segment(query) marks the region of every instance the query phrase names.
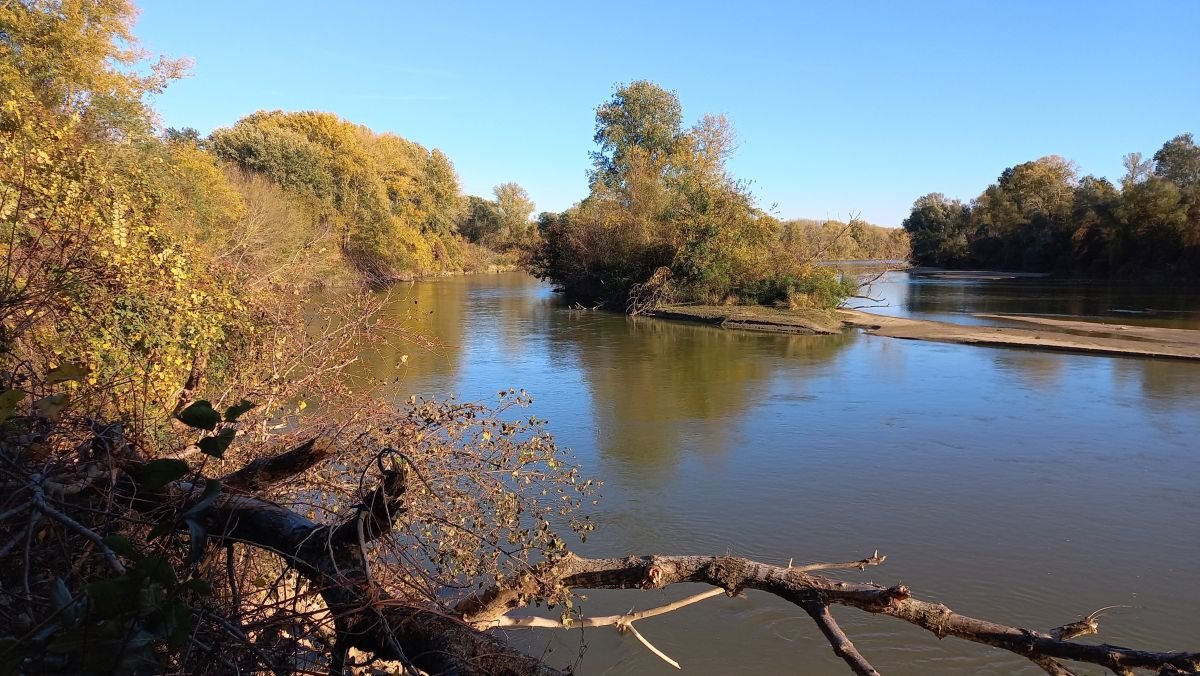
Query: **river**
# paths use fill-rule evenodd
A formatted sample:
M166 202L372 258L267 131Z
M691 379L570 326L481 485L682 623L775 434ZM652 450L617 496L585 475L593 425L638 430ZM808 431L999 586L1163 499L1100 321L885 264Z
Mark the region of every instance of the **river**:
M1010 624L1050 629L1105 605L1124 604L1104 615L1102 640L1149 649L1200 650L1200 364L903 341L854 333L828 337L744 333L705 326L565 309L548 287L520 273L449 278L395 287L389 308L412 329L442 343L438 349L403 344L370 351L359 366L380 377L401 373L397 393L492 401L500 388L524 388L534 396L533 408L591 476L605 480L604 498L593 514L601 526L577 551L585 555L648 553L732 553L778 564L862 558L877 548L889 558L884 566L846 577L909 585L919 597L944 602L957 611ZM755 591L743 598L719 597L637 625L644 635L692 674L849 674L801 609ZM1011 281L929 282L894 273L881 286L892 303L879 311L966 320L976 311L1082 313L1200 327L1196 294L1120 294L1117 300L1086 284L1068 288L1039 280L1016 292ZM1042 673L1019 657L955 639L939 639L895 620L837 607L833 611L857 647L886 675ZM601 630L512 632L515 639L559 666L580 661L581 674L676 674L632 638ZM660 592L593 592L583 604L591 615L647 608L697 591L683 588Z

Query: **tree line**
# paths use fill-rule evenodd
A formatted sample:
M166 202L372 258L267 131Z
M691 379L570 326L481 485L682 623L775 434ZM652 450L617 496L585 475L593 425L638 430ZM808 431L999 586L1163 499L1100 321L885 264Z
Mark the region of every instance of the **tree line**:
M949 267L976 267L1007 270L1079 273L1100 276L1127 277L1200 278L1200 149L1189 132L1167 141L1149 160L1135 152L1123 158L1126 172L1118 184L1090 175L1079 178L1076 164L1059 156L1048 156L1006 169L993 184L968 203L935 192L917 199L902 226L911 235L913 256L919 264Z

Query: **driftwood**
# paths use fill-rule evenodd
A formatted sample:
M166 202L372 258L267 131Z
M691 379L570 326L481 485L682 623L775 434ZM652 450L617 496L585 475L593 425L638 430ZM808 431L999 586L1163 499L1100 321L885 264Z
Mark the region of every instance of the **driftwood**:
M843 633L829 611L829 605L843 605L904 620L942 637L952 636L1000 648L1030 659L1049 674L1071 674L1060 660L1099 664L1118 674L1130 674L1135 669L1150 669L1166 674L1200 674L1200 652L1153 652L1108 645L1088 645L1055 636L1080 636L1098 630L1095 612L1082 620L1047 631L1015 627L957 614L946 606L917 599L906 586L884 587L868 583L848 582L811 573L821 570L863 568L881 564L886 558L877 554L859 561L791 567L776 566L731 556L648 556L613 559L588 559L572 556L543 567L511 587L493 588L460 602L456 608L468 622L480 627L511 626L502 618L541 585L560 584L575 589L660 589L680 582L707 583L734 595L748 589L768 592L802 607L815 621L836 652L857 675L877 673ZM1071 633L1084 624L1090 631Z
M507 614L558 589L661 589L677 583L704 583L715 589L677 602L637 613L585 620L581 626L614 626L630 633L670 664L679 665L656 649L634 628L632 623L716 596L756 590L772 594L803 608L854 674L878 674L839 627L830 609L834 604L894 617L942 637L951 636L1007 650L1026 658L1051 675L1072 674L1064 661L1097 664L1123 676L1144 668L1162 674L1200 674L1200 652L1157 652L1075 642L1069 639L1098 632L1097 613L1050 630L1020 628L957 614L944 605L920 600L904 585L889 587L830 578L818 572L876 567L887 559L878 553L856 561L780 567L733 556L643 556L592 559L569 555L531 567L509 584L484 589L449 608L392 596L373 580L367 544L391 533L394 521L404 513L405 482L410 473L405 465L379 466L380 480L351 517L339 523L323 525L254 494L268 484L309 469L328 455L322 442L314 440L273 458L258 460L223 478L226 489L200 511L211 539L221 546L237 542L276 554L297 570L320 595L333 618L337 640L329 660L330 673L343 674L351 647L402 664L412 673L472 675L550 675L563 673L522 652L487 630L502 627L568 627L559 621L542 618L510 618ZM132 504L160 505L163 498L187 508L200 493L195 482L181 480L169 485L154 499L137 495ZM137 459L125 459L123 467L136 471Z

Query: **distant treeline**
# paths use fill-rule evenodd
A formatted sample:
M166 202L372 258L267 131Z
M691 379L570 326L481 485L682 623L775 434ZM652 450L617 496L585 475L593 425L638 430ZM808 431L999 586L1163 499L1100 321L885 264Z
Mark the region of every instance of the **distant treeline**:
M906 232L898 228L887 228L852 218L849 222L837 220L794 219L783 221L780 225L780 237L785 246L802 257L818 260L906 260L910 255L910 242Z
M1147 161L1138 152L1125 156L1126 173L1118 185L1091 175L1079 179L1074 163L1054 155L1006 169L996 182L968 204L934 192L917 200L903 226L911 236L913 257L919 264L949 267L967 267L1046 272L1072 272L1099 276L1200 278L1200 151L1189 132L1171 139Z

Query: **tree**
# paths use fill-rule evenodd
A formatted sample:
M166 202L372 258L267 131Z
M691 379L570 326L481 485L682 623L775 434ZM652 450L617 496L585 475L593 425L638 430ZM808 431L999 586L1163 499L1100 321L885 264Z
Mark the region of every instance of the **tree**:
M0 81L8 84L16 78L32 84L32 94L49 110L61 115L78 116L84 133L125 138L139 138L149 135L152 125L142 95L157 92L186 71L187 61L161 58L152 64L146 64L131 29L136 10L129 0L26 0L0 3L0 25L6 38L0 41L0 59L5 65Z
M497 235L503 230L503 217L495 201L472 195L467 198L467 204L464 210L462 220L458 227L458 231L474 243Z
M1118 186L1105 179L1089 176L1077 181L1075 164L1054 155L1011 167L970 204L968 222L962 227L949 228L937 211L921 204L935 195L919 199L905 227L913 234L914 253L919 261L942 265L972 264L985 267L1039 271L1077 270L1093 274L1188 277L1200 277L1200 151L1190 134L1182 134L1166 142L1150 161L1137 151L1124 156L1125 173Z
M600 149L591 153L593 163L592 180L615 188L635 160L633 154L640 154L652 164L662 163L675 152L682 133L682 108L675 94L649 81L641 80L618 86L612 98L597 108L594 141Z
M918 263L925 265L958 267L967 263L970 255L967 233L970 211L961 201L949 199L940 193L931 193L915 200L910 214L901 225L911 236L912 254Z
M597 109L594 159L590 195L561 219L546 223L545 239L533 260L537 274L560 285L580 302L607 304L637 313L669 301L776 303L830 307L852 292L853 280L839 276L832 269L815 267L782 244L780 222L757 208L746 184L729 175L725 163L734 148L734 132L724 116L706 115L690 128L683 129L681 106L674 94L648 81L618 86L612 98Z
M1200 149L1193 140L1192 134L1187 133L1177 136L1163 145L1153 156L1153 171L1155 175L1170 181L1183 190L1196 189L1200 188Z
M1121 253L1123 233L1115 213L1120 197L1120 192L1109 180L1088 175L1083 178L1075 192L1071 218L1075 231L1072 237L1072 249L1076 268L1096 273L1104 273L1111 270L1113 263L1123 257Z
M261 172L298 196L315 200L323 217L339 231L342 250L357 269L374 281L385 281L403 273L458 269L459 262L452 253L461 250L455 242L462 204L457 176L449 159L441 151L428 149L393 134L378 134L328 113L306 112L260 111L241 120L231 128L214 130L207 145L215 155L250 171Z
M494 191L496 208L499 214L502 226L510 239L516 241L526 241L532 233L532 226L530 219L536 206L523 187L512 181L495 186Z
M204 141L199 132L195 129L191 127L178 128L168 127L163 134L165 141L170 144L175 144L179 143L192 145L198 147L202 147Z

